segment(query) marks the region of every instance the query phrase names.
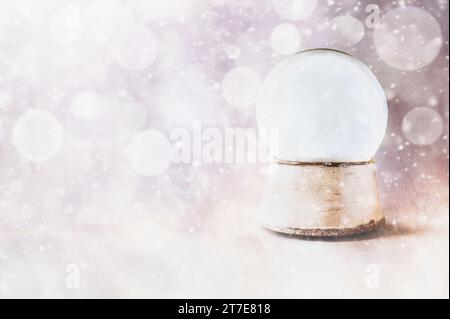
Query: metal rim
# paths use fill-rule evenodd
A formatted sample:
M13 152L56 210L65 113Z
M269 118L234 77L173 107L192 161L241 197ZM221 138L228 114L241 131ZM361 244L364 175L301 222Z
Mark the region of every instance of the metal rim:
M269 230L274 232L279 233L286 235L297 236L301 238L338 238L347 237L360 234L371 232L376 230L385 225L385 218L381 218L380 220L372 220L365 224L359 225L354 227L340 228L324 228L310 229L306 228L286 227L271 226L267 225L263 225L263 227Z
M321 51L319 50L325 51L329 51L341 53L351 57L353 56L350 53L343 51L331 48L309 48L311 49L307 49L293 53L295 54L293 55L300 54L312 51Z
M275 161L279 164L287 165L302 166L315 166L336 167L340 167L355 166L366 165L375 164L375 161L372 159L368 161L350 162L312 162L292 161L284 160L276 158L275 157Z

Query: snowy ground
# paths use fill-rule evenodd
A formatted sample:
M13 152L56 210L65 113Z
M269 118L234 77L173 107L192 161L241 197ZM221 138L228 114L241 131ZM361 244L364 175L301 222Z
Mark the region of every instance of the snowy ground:
M1 229L0 247L1 297L13 297L130 298L188 298L312 298L437 298L448 297L448 217L425 221L409 221L390 225L374 234L338 241L310 241L281 236L254 226L227 225L218 218L199 234L181 234L150 218L137 219L135 223L96 227L55 227L16 229ZM245 215L251 207L240 207L234 213Z

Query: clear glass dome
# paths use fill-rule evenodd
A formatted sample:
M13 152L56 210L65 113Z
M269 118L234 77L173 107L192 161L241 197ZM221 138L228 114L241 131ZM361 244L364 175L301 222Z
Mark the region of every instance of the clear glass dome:
M355 162L371 160L382 141L386 130L388 113L386 96L378 80L365 64L345 53L327 49L313 49L285 58L270 71L263 84L257 107L257 117L260 133L274 156L280 160L298 162ZM277 138L272 138L275 131Z

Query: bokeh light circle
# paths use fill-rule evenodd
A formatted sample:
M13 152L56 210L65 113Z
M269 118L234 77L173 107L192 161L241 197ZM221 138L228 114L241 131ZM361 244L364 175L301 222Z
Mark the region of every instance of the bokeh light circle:
M148 118L148 114L145 105L137 102L131 101L118 101L112 104L110 109L114 120L119 130L128 131L136 131L142 128L146 123Z
M442 134L444 126L441 116L434 110L428 107L418 107L409 111L403 119L402 124L402 130L406 138L413 144L424 146L433 144L439 139Z
M52 11L49 16L47 22L47 31L52 41L57 44L64 45L69 45L73 44L79 40L83 33L83 29L80 14L80 7L75 4L69 4L57 8Z
M330 22L330 30L333 37L333 42L334 42L340 45L349 46L356 44L362 40L365 34L365 28L363 24L358 19L351 16L339 16L334 18Z
M290 23L283 23L274 27L273 31L272 31L270 40L271 46L276 53L283 55L287 55L292 54L298 51L300 45L301 39L300 34L296 26Z
M157 56L157 44L156 39L152 32L148 29L143 27L136 27L130 31L129 36L124 38L115 50L115 58L119 65L131 71L140 71L146 69L153 64Z
M70 110L72 114L81 119L88 120L94 120L100 117L102 113L106 111L107 105L107 100L100 95L93 92L81 92L77 94L72 102Z
M169 140L161 133L155 130L146 130L136 135L132 140L129 146L128 153L130 164L134 171L138 174L146 176L155 176L161 174L166 170L170 163L172 155L172 146Z
M226 74L222 82L222 96L231 106L239 108L247 108L253 106L258 96L261 85L261 80L257 73L248 67L236 67Z
M318 0L272 0L272 3L275 10L280 16L288 20L294 21L307 19L312 13L318 4Z
M375 29L374 36L374 42L377 53L385 63L400 70L411 71L419 69L429 64L437 57L442 45L442 33L438 23L434 17L429 13L417 7L401 7L390 11L382 17L380 25Z
M12 133L12 142L18 152L24 159L35 162L43 162L49 159L59 151L63 138L63 130L62 126L56 117L52 114L46 111L34 110L30 110L20 117L15 124Z

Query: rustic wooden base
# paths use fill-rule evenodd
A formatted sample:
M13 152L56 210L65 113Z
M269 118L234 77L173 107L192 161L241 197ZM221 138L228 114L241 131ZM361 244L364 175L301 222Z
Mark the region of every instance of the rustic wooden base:
M343 237L371 231L384 224L384 218L378 192L376 173L376 164L372 161L367 162L347 163L301 163L293 164L279 163L275 164L273 173L269 175L261 203L258 222L266 228L281 233L306 237Z

